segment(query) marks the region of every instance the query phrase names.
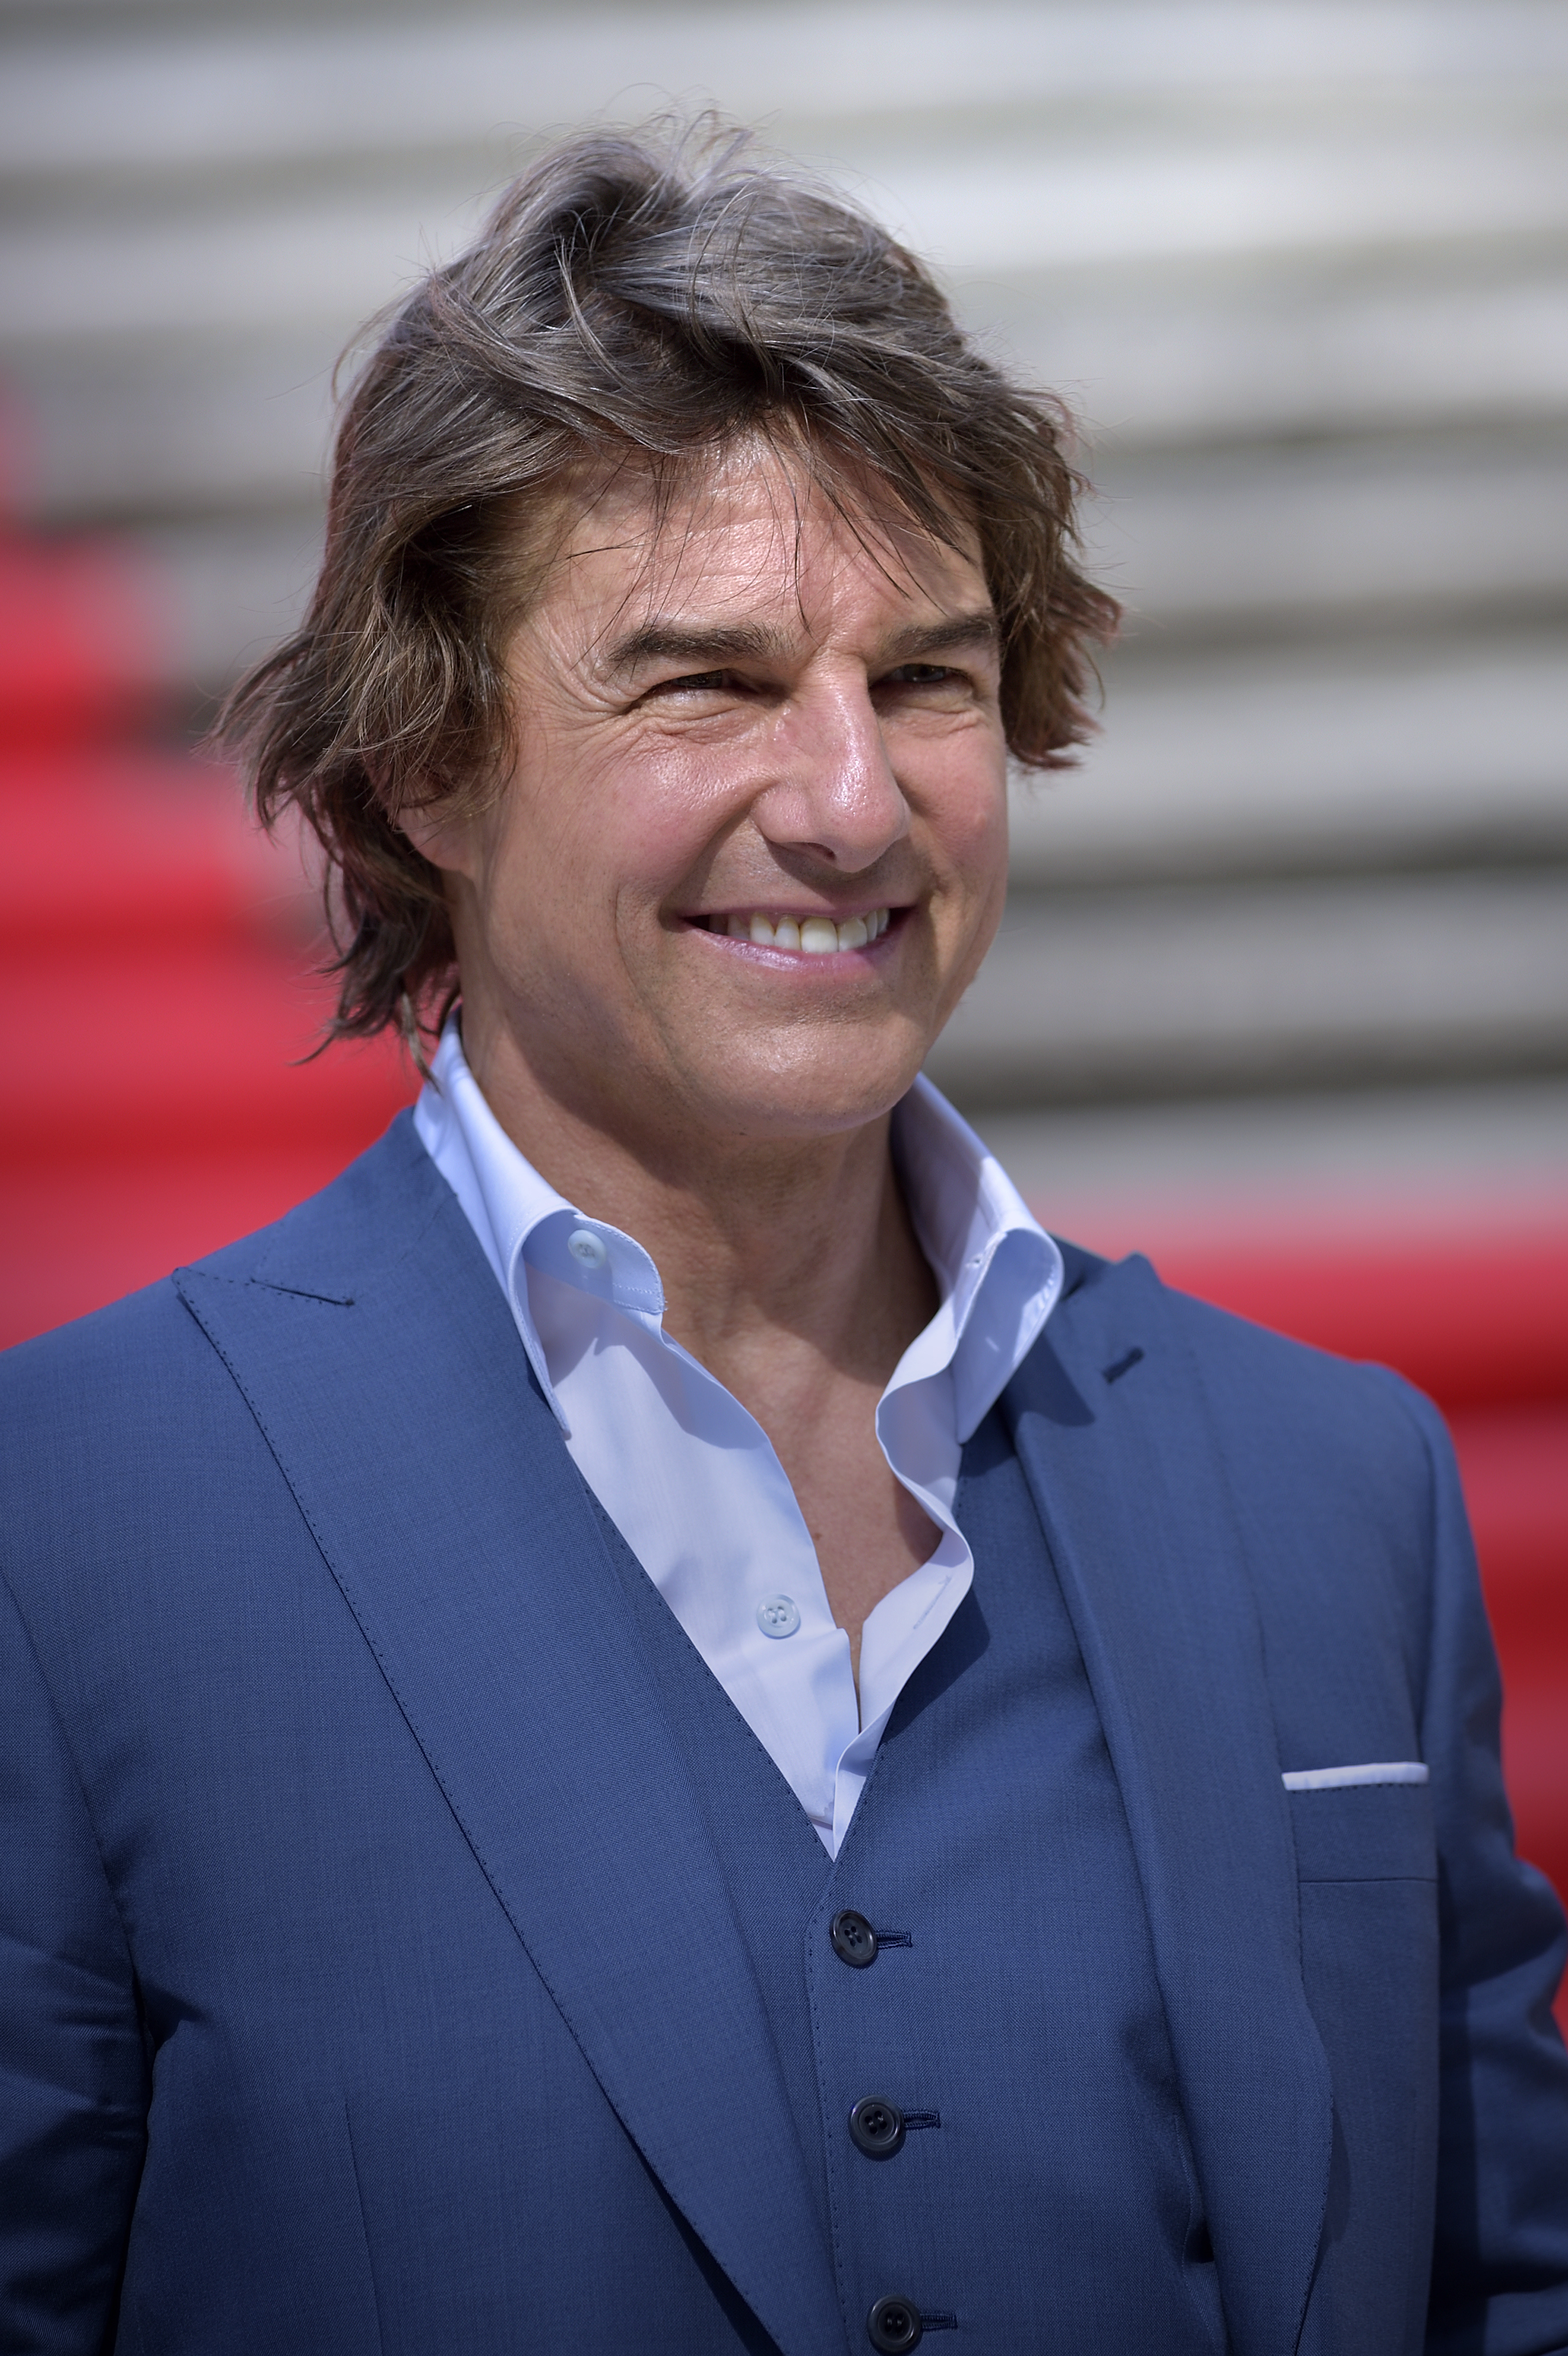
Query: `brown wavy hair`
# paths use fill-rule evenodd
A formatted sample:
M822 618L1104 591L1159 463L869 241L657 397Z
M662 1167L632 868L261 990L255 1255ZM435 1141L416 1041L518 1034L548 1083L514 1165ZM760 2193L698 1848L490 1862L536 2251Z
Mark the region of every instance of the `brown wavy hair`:
M976 530L1002 635L1001 704L1010 754L1029 769L1058 767L1088 732L1093 648L1115 634L1117 605L1078 570L1069 418L1055 398L1014 384L959 331L942 292L918 260L832 187L759 155L749 136L707 121L694 128L571 136L509 185L475 244L390 313L347 398L336 438L322 570L303 626L232 691L214 733L244 764L259 817L270 827L292 805L321 844L339 1003L327 1036L368 1035L397 1023L411 1049L455 984L453 944L440 873L398 830L400 812L455 794L479 800L500 787L511 742L503 650L542 571L525 555L582 469L634 461L667 485L686 466L748 432L790 445L839 502L869 477L896 512L948 542L963 519Z

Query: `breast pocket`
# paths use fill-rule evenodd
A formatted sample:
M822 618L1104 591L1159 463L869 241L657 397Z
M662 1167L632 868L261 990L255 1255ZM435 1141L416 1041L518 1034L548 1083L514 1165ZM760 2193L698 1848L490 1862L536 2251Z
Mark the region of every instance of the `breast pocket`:
M1436 1879L1436 1857L1430 1790L1425 1784L1381 1783L1288 1793L1299 1879L1306 1882L1404 1879L1431 1882Z

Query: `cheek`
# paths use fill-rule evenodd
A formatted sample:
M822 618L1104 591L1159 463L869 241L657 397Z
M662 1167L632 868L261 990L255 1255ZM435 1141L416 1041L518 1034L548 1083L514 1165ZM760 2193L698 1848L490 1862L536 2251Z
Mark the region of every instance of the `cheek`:
M695 732L667 737L652 730L633 746L621 748L573 817L571 837L576 857L612 877L622 907L655 915L661 905L699 880L707 862L749 806L759 783L754 744L736 733L707 742Z
M715 781L685 749L646 747L636 762L577 758L536 758L528 779L515 781L499 818L486 873L487 920L493 937L504 940L530 963L546 942L570 961L573 946L603 945L607 934L656 920L659 905L690 873L714 834Z
M982 895L1005 883L1008 851L1008 821L1005 760L983 758L959 775L945 780L945 789L934 797L928 814L932 841L938 859L959 884Z

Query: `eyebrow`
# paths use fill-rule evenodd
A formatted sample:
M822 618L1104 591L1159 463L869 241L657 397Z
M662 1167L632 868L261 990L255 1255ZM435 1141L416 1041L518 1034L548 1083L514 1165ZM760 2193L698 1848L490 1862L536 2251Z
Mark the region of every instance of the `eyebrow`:
M603 657L603 668L612 672L632 671L648 663L668 661L689 665L695 670L716 669L727 661L738 659L763 660L782 659L787 648L784 633L757 625L682 626L656 620L613 643Z
M632 671L655 661L688 664L695 670L716 669L731 660L783 660L791 653L793 642L785 633L762 625L711 625L685 626L656 619L613 643L603 655L603 668L613 674ZM917 626L898 633L883 650L881 660L896 664L966 648L997 648L1001 634L993 610L983 608L932 625Z
M996 615L988 606L931 626L912 627L897 635L887 650L886 659L907 662L927 655L978 648L993 652L1000 647L1000 631Z

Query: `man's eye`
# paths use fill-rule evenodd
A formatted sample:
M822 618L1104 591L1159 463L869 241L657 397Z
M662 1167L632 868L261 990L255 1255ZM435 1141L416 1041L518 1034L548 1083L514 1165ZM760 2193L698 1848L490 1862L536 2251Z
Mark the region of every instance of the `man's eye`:
M730 673L720 670L688 674L658 682L653 692L666 694L721 690L732 683Z
M945 682L955 675L950 668L928 663L912 662L899 667L886 676L887 683L923 685Z

